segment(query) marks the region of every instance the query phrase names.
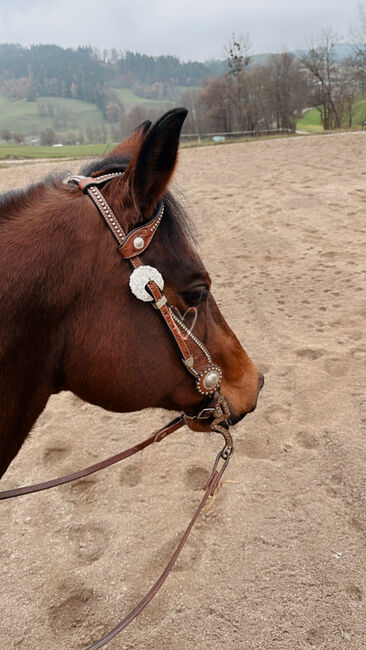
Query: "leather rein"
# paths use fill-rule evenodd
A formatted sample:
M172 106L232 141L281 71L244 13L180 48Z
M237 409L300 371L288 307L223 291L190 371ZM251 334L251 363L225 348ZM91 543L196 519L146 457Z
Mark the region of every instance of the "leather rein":
M208 498L214 494L233 452L233 443L229 428L230 412L225 398L220 391L222 376L221 368L213 362L208 349L187 327L169 306L163 292L164 281L158 270L154 267L143 265L139 255L144 252L151 242L161 222L164 212L164 202L160 203L154 216L149 222L126 233L99 188L108 182L123 175L123 172L115 172L96 177L73 176L68 182L77 185L82 192L88 194L118 243L118 251L124 259L129 261L133 269L129 282L132 293L139 299L151 303L153 307L159 311L176 343L184 365L189 373L194 377L197 391L203 396L204 401L198 413L194 415L182 414L141 442L122 452L88 467L70 474L37 484L21 487L0 492L0 500L11 498L47 489L85 477L133 455L155 442L159 442L189 422L206 420L210 430L221 434L226 442L216 458L202 498L191 521L163 572L148 592L130 613L117 625L104 636L86 649L96 650L110 641L136 617L150 601L164 583L176 561L194 525Z

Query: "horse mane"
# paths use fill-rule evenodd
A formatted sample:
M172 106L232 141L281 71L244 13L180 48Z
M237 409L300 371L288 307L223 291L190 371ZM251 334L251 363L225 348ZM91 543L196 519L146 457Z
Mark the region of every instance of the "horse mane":
M13 189L0 194L0 219L15 218L21 215L22 210L29 206L37 200L41 199L48 188L53 186L56 188L59 182L65 178L65 172L49 173L42 181L38 181L23 188Z
M8 191L0 195L0 222L7 219L12 219L21 216L22 210L41 200L50 189L59 190L61 185L70 173L64 170L48 174L42 181L38 181L23 188ZM175 198L169 190L164 196L165 210L163 219L159 229L165 241L184 236L189 242L196 242L196 233L192 223L180 201ZM90 162L81 169L81 173L86 176L97 177L106 173L125 171L131 158L127 155L112 156L108 156Z

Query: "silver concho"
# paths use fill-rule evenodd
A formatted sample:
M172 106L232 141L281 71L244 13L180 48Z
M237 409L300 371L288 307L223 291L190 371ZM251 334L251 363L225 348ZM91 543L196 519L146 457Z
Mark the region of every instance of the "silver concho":
M145 302L153 301L153 297L145 290L146 284L150 281L154 281L161 291L164 289L164 281L162 276L158 270L154 267L145 265L135 268L130 277L129 282L130 288L133 294L139 299Z
M144 246L145 243L143 238L141 236L137 236L133 241L134 248L137 250L141 250Z
M206 374L203 378L202 382L205 389L212 389L220 383L220 376L219 372L215 370L212 370Z
M212 394L218 390L222 380L222 371L220 367L216 364L211 364L204 369L197 378L196 383L197 390L204 395L208 395Z

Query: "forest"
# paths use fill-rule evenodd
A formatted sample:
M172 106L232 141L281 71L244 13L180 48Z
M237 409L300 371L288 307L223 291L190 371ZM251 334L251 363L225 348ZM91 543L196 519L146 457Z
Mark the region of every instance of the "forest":
M307 108L317 109L320 126L325 130L349 128L363 121L360 102L366 91L366 21L361 17L360 37L352 46L340 45L340 37L331 27L314 37L306 50L256 56L252 56L249 36L233 34L227 45L225 59L202 63L195 61L181 62L177 56L168 55L155 57L134 52L113 50L99 51L90 47L64 48L54 45L32 45L0 44L0 100L7 101L8 121L5 125L0 121L0 135L4 141L22 142L29 136L39 138L41 144L99 142L114 141L123 137L140 121L156 118L162 109L180 103L191 109L185 125L185 134L226 133L259 133L272 129L294 131ZM17 128L11 129L8 125L11 115L15 119L21 101L33 110L33 119L24 132ZM27 121L23 116L18 122L25 125ZM76 120L74 109L79 111L80 117Z

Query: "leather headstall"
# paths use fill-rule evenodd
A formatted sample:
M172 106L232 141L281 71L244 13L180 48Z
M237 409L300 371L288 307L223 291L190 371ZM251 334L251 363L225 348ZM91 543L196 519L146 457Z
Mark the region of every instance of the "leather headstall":
M210 401L211 405L209 409L201 407L199 413L193 416L186 416L187 420L191 419L208 420L212 417L212 429L224 434L223 427L227 431L226 444L232 454L232 441L228 429L229 410L225 399L220 393L220 387L222 380L222 370L212 359L209 351L203 343L185 324L176 314L167 303L167 298L163 292L164 280L159 271L155 267L144 265L139 256L147 249L159 227L164 215L164 202L160 202L152 219L146 223L126 233L100 189L105 183L122 176L124 172L114 172L97 177L73 176L68 182L77 185L82 192L88 194L116 240L118 244L118 251L124 259L128 260L133 269L129 282L132 293L140 300L151 303L159 311L171 333L179 349L183 363L187 370L196 380L196 388L201 395ZM220 412L215 411L216 406Z

